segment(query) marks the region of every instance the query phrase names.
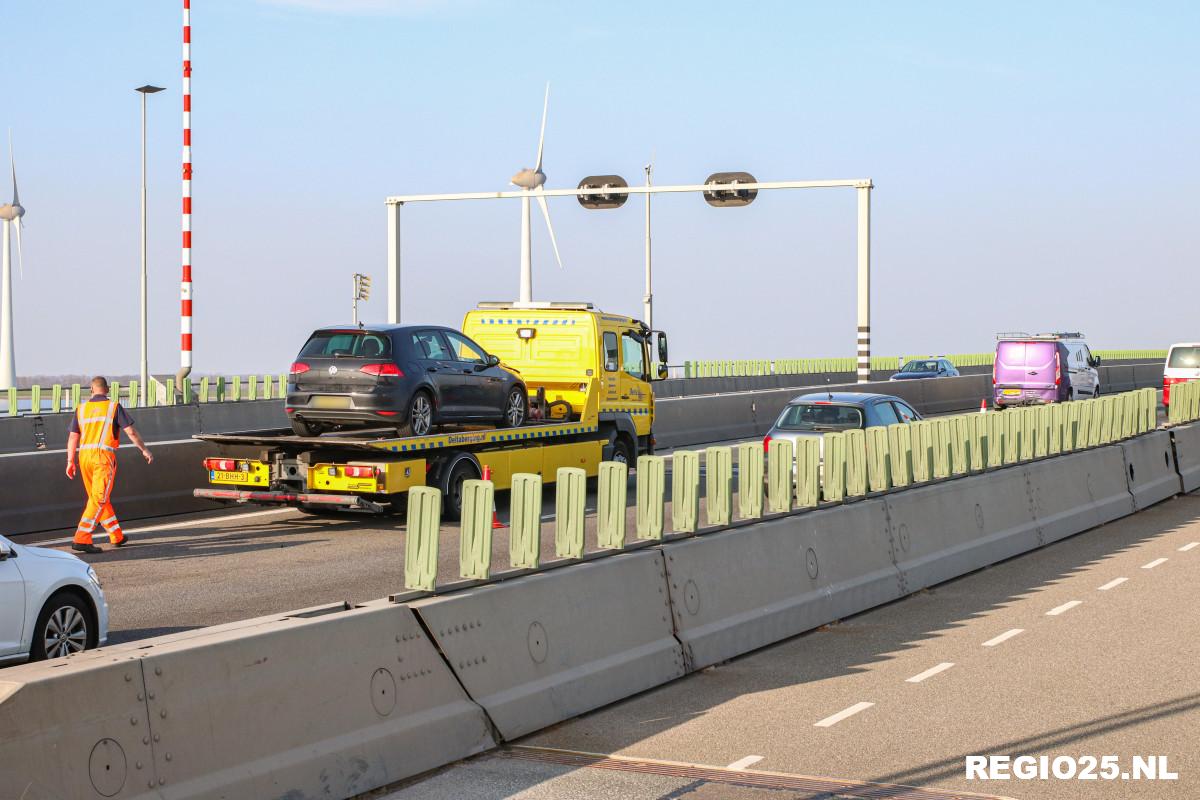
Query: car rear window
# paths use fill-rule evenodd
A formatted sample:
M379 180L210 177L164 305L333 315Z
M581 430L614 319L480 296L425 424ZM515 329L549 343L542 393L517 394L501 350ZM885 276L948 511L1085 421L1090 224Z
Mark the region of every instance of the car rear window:
M922 373L937 372L940 367L940 363L936 360L914 360L906 363L900 371L904 373Z
M778 428L785 430L835 430L858 429L863 427L862 411L858 407L820 403L801 403L786 407L776 424Z
M1168 368L1200 368L1200 347L1189 346L1187 347L1175 347L1171 349L1168 360Z
M302 350L300 355L306 357L337 357L370 358L386 357L391 355L391 344L387 335L368 331L320 331L313 334Z

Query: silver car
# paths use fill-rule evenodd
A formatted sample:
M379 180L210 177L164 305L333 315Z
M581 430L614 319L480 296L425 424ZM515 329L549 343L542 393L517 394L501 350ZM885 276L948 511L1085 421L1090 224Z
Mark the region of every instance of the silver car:
M798 445L800 438L817 437L819 442L823 433L891 425L922 420L922 416L902 399L891 395L849 392L821 392L799 396L789 402L765 437L763 444L765 452L773 439L789 439Z
M65 656L102 645L107 641L109 612L105 597L94 569L84 561L66 552L42 547L18 545L0 535L0 664Z

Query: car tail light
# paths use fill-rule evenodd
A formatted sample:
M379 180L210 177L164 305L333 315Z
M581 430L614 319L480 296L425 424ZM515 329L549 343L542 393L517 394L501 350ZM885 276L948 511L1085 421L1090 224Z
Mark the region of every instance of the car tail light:
M205 468L210 471L239 471L239 462L234 459L223 459L209 458L204 461ZM243 471L248 471L250 465L246 464Z
M389 362L383 363L366 364L359 368L361 372L371 375L379 376L404 377L404 374L397 365Z
M288 373L298 375L310 371L310 366L302 362L293 362Z
M1056 352L1055 357L1055 385L1058 386L1061 384L1061 358L1060 354Z
M992 375L992 382L995 387L997 380L997 362L994 358L993 364Z
M763 445L764 455L767 455L769 452L769 445L772 440L770 433L764 437L763 441Z
M1185 382L1189 380L1188 378L1177 378L1164 376L1163 381L1163 403L1164 407L1169 404L1170 392L1170 388L1172 385Z
M380 410L382 411L375 412L382 416L395 416L399 413L395 411L384 411Z
M378 478L380 470L376 467L370 466L348 466L344 468L345 476L355 478Z

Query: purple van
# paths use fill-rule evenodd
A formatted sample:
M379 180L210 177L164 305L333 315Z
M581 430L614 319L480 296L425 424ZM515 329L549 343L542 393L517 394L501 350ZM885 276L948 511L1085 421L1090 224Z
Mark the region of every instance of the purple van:
M1063 402L1070 398L1071 384L1065 368L1068 363L1069 350L1057 335L1011 337L1001 335L997 344L993 370L994 406L999 409L1005 407Z

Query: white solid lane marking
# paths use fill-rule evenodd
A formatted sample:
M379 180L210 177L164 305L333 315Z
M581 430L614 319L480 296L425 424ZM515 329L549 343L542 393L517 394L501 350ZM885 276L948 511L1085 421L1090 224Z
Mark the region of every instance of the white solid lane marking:
M1177 549L1180 552L1186 552L1198 546L1200 546L1200 542L1192 542Z
M288 513L295 510L290 508L282 508L236 514L210 517L189 521L156 525L133 529L123 529L126 535L146 533L165 530L203 526L207 523L214 523ZM73 538L64 538L40 543L36 546L55 546L73 543Z
M919 683L929 678L954 666L954 662L943 662L937 665L907 679L906 682L913 683Z
M1056 616L1066 612L1077 606L1082 604L1082 601L1077 600L1073 600L1052 609L1045 614L1048 616Z
M726 769L733 770L743 770L758 762L763 760L764 756L754 755L749 755L727 765Z
M847 718L867 709L875 704L871 702L859 702L849 707L814 724L815 727L831 727Z
M1024 629L1012 629L991 639L983 643L983 646L988 647L992 647L1000 644L1007 640L1024 632Z
M1116 587L1128 580L1126 577L1119 577L1099 587L1098 590L1102 591L1106 591Z
M1152 569L1167 561L1168 559L1164 557L1160 557L1142 566L1142 569Z

